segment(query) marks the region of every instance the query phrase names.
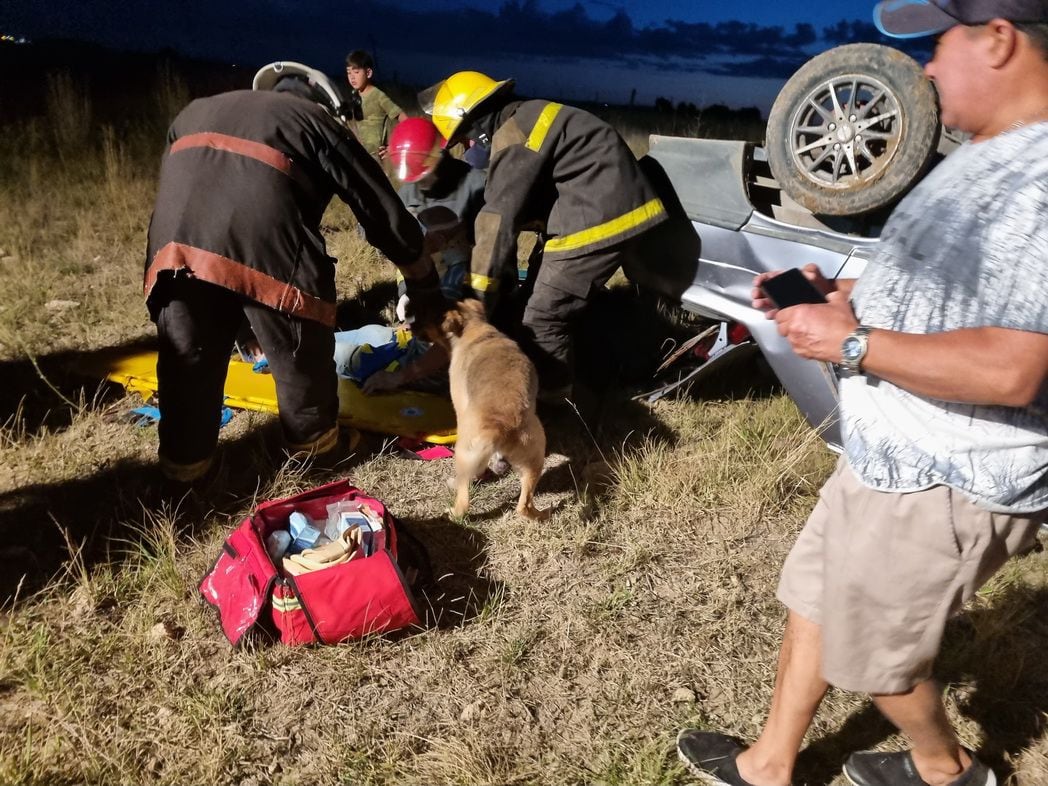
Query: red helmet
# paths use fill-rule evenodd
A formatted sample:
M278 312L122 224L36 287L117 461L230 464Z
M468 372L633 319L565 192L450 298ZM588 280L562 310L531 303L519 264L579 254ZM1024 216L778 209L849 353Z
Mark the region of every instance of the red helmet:
M439 161L445 146L445 140L431 121L423 118L407 118L396 125L391 134L388 145L389 153L396 177L403 182L416 182L432 171Z

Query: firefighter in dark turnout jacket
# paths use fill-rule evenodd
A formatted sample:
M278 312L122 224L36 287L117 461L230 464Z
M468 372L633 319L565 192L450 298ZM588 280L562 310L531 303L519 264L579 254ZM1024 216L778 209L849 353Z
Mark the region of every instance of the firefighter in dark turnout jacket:
M155 209L150 223L144 287L150 314L158 328L159 461L166 477L191 482L208 470L217 443L224 382L236 333L245 316L268 359L275 380L282 430L291 451L320 455L337 447L337 381L333 359L336 302L334 258L328 256L319 224L331 197L336 194L353 210L369 241L399 267L421 319L440 293L431 262L422 254L423 240L418 223L404 208L380 167L324 106L328 95L317 87L316 79L285 75L268 90L236 91L193 101L173 120L162 164Z
M484 206L476 219L470 284L492 313L496 301L517 286L517 237L522 228L539 227L543 243L539 270L523 313L521 342L536 363L545 397L558 398L570 394L572 378L572 323L581 313L591 294L607 282L641 235L666 219L666 210L620 135L602 120L582 110L545 100L516 100L511 96L513 80L497 82L478 72L458 72L419 95L421 105L450 144L466 140L491 150Z

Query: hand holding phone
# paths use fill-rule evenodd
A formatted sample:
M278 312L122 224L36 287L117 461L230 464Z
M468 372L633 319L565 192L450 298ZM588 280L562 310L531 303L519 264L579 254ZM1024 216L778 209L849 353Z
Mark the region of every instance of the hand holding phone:
M824 296L803 274L799 268L792 268L762 282L760 286L766 296L772 301L776 308L782 309L801 304L822 304L827 302Z

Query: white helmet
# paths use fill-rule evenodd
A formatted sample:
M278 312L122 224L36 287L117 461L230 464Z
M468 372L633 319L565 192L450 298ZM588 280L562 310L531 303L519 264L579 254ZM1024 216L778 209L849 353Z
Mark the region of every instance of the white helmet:
M339 92L323 72L303 64L291 61L277 61L260 68L253 78L252 90L266 90L281 89L276 86L288 76L309 88L301 94L308 94L309 98L322 105L337 118L344 123L348 121L349 110Z

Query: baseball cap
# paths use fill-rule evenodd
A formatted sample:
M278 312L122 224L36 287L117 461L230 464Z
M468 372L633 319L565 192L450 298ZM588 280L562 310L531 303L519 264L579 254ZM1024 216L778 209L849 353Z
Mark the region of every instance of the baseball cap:
M876 27L886 35L897 38L912 38L937 34L957 25L980 25L999 18L1018 23L1048 23L1048 0L881 0L874 9L873 17Z

